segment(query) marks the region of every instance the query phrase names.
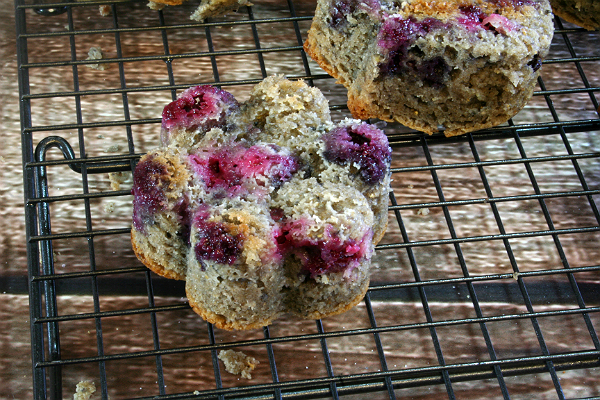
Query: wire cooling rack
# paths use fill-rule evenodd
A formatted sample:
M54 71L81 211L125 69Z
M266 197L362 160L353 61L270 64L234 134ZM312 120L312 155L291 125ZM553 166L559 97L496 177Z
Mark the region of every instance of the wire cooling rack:
M450 139L440 135L426 136L391 123L386 129L393 149L393 175L388 232L375 251L372 284L363 303L347 313L319 321L279 320L266 329L243 332L227 332L212 328L188 308L182 283L154 276L135 259L129 243L131 170L140 156L157 145L161 108L183 89L196 84L217 83L243 101L251 86L274 73L303 79L320 88L330 100L334 120L346 116L345 91L303 54L302 46L314 9L314 1L256 0L257 5L219 19L197 23L188 20L195 3L153 11L143 2L105 1L42 3L17 0L15 11L17 35L32 345L33 385L35 399L71 397L79 381L93 382L97 391L92 398L213 399L239 398L428 399L600 399L600 264L600 126L598 96L600 89L600 35L556 20L555 37L534 96L525 109L503 126ZM218 352L231 347L260 360L249 381L227 373L218 359ZM92 46L104 53L103 59L87 59Z

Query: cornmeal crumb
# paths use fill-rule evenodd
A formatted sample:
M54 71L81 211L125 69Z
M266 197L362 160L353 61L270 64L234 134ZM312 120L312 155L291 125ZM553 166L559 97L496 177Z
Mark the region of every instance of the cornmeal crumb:
M111 202L104 204L104 211L108 213L110 213L114 212L115 208L115 203Z
M96 388L94 383L90 381L80 381L76 386L76 391L73 396L73 400L89 400L94 392L96 392Z
M166 7L166 4L156 3L158 2L149 1L147 5L150 9L155 10L161 10Z
M108 174L109 182L110 180L111 189L115 191L121 190L121 184L125 183L127 180L131 178L131 173L119 172L109 172Z
M238 352L233 350L223 350L218 353L218 358L223 361L226 371L232 374L241 376L246 379L252 379L250 372L254 370L259 361L252 357L248 356L242 352Z
M108 5L100 5L99 8L99 12L101 16L109 16L111 13L111 7Z
M88 53L88 58L85 60L99 60L104 58L103 50L99 47L91 47ZM86 67L93 69L104 71L107 67L107 64L86 64Z

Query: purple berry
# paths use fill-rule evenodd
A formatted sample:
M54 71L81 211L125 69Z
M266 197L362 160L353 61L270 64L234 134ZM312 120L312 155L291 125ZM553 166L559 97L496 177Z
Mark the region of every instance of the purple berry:
M353 164L358 164L360 168L360 175L365 183L369 185L374 185L381 182L387 172L387 165L390 163L391 153L387 138L383 132L377 128L366 123L353 124L355 125L336 127L321 137L325 144L324 156L326 160L339 164L344 165L348 163Z
M423 82L428 84L435 88L441 88L445 79L451 70L451 68L442 57L434 57L434 58L425 60L415 65L413 71L417 74Z
M205 132L215 127L223 127L226 123L226 117L230 112L239 108L239 104L230 93L213 86L205 85L187 89L174 101L165 106L162 115L162 125L161 140L164 146L169 144L171 132L183 129L187 131L193 131L199 129Z
M280 251L283 256L293 256L302 264L302 272L314 277L325 273L342 272L349 272L359 265L361 259L368 255L372 233L370 229L361 240L350 239L342 241L332 225L327 225L322 238L318 239L311 238L307 233L312 222L307 219L289 221L281 224L281 228L276 238L276 242Z
M152 156L148 156L137 164L133 174L133 182L132 193L134 197L133 204L133 224L135 229L141 232L145 232L145 224L152 221L155 213L165 209L166 205L166 199L164 191L168 183L168 173L165 165L154 160Z
M464 27L469 31L473 32L482 29L493 31L496 34L506 34L516 29L518 25L507 18L501 15L493 13L488 16L478 7L471 5L459 6L461 16L457 18L458 23Z
M231 233L226 224L215 221L207 221L208 216L206 210L201 210L196 216L193 227L195 236L197 240L194 248L194 252L197 260L201 263L205 260L209 260L219 263L232 265L242 253L244 238L242 234L238 233Z
M207 190L212 191L224 190L231 197L247 191L246 183L250 187L271 185L277 188L284 182L290 180L294 173L300 169L300 163L297 158L272 146L260 145L255 145L248 148L239 144L215 148L203 149L189 156L189 161L195 172L202 180L206 186Z
M368 13L372 13L381 8L380 0L336 0L331 3L329 11L330 15L330 19L329 24L335 29L340 29L344 27L348 21L347 16L355 13L358 8L361 8Z
M270 215L273 220L273 221L278 222L284 221L283 220L285 216L284 211L280 208L273 208L271 209L270 210Z
M378 35L378 45L387 56L385 61L379 65L381 73L389 75L412 75L425 83L437 88L441 87L451 69L442 57L431 59L422 59L422 53L418 48L412 49L415 40L433 31L444 28L445 24L434 18L428 18L418 21L414 17L406 18L393 16L384 20Z
M351 0L338 0L331 3L330 8L330 24L333 28L338 29L344 26L347 22L347 16L355 11L356 2Z
M172 209L177 215L177 219L180 225L180 228L177 234L184 241L189 248L190 244L190 236L191 212L188 197L184 197L177 201L174 205Z
M168 208L176 214L179 225L177 234L189 247L189 235L191 218L189 214L189 200L185 195L169 206L165 193L169 189L170 177L165 164L156 161L153 156L145 158L137 164L133 176L133 181L132 194L134 195L133 204L133 224L135 229L140 232L146 233L145 225L153 222L154 216L157 212L166 211Z
M475 31L482 28L482 23L486 16L480 8L476 6L472 5L463 5L458 7L462 15L457 18L457 21L469 31Z

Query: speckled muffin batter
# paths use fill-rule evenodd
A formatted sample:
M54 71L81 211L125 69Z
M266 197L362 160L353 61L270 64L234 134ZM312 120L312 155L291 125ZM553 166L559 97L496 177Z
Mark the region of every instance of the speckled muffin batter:
M542 62L548 51L553 34L552 14L547 0L471 0L467 1L445 0L320 0L304 48L320 66L348 89L348 107L356 119L377 118L388 121L395 121L429 134L443 130L448 137L504 123L518 112L532 96Z
M327 101L320 91L300 81L293 82L275 75L253 88L249 101L239 104L229 93L211 86L189 88L163 110L161 147L145 155L135 167L133 191L134 199L132 242L136 255L151 270L165 277L186 280L186 293L192 308L206 320L223 329L249 329L267 325L284 313L292 313L304 318L319 318L346 311L363 299L369 284L369 268L374 246L384 234L387 224L387 199L390 182L390 149L386 136L380 129L359 120L348 119L338 123L331 122Z

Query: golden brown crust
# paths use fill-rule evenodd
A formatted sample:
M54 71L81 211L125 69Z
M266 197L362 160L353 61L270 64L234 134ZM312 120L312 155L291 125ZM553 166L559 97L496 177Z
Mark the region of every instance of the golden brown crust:
M418 18L424 18L433 16L437 19L444 21L456 17L460 12L460 6L466 5L464 1L442 1L420 0L412 0L403 4L402 11L405 14L410 14ZM501 14L509 18L519 18L521 14L525 14L528 18L532 16L528 10L523 10L527 5L515 7L512 2L490 2L482 0L471 0L467 3L477 7L487 14L493 14L491 13Z
M584 28L587 30L596 30L600 29L600 3L592 0L585 2L562 0L550 0L550 1L554 14L566 21L575 24Z
M181 5L185 0L150 0L155 3L163 4L171 6L177 5Z
M317 50L318 45L317 45L315 37L317 35L312 35L305 41L303 47L305 51L313 60L317 62L322 69L328 74L336 79L340 78L336 71L320 54Z
M203 307L198 303L194 301L194 297L192 295L188 295L189 304L193 311L202 317L206 321L218 328L231 331L234 330L247 330L260 328L272 324L272 319L257 322L250 324L245 324L229 321L223 316L210 311Z
M330 316L341 314L349 310L355 306L362 301L368 290L369 286L369 279L366 279L361 290L360 294L355 297L354 299L347 303L345 303L338 308L333 311L324 313L317 311L304 315L302 315L302 318L307 319L321 319Z
M218 328L231 331L232 330L247 330L260 328L272 324L272 319L257 322L250 324L243 324L233 321L228 321L224 316L211 312L194 301L193 296L188 296L189 304L193 311L202 317L206 321ZM344 313L354 307L362 301L368 290L369 286L369 280L367 279L364 283L360 294L351 301L342 305L342 306L335 310L330 312L324 313L316 311L302 316L305 319L319 319Z
M379 235L373 237L372 241L374 246L378 244L384 236L387 230L388 225L388 221L386 218L385 222L385 226L383 226L381 230Z
M185 275L182 275L164 266L159 264L154 260L148 257L147 256L138 245L135 239L135 235L134 228L132 228L131 233L131 241L133 250L137 258L149 269L158 275L162 276L169 279L182 280L186 279Z

